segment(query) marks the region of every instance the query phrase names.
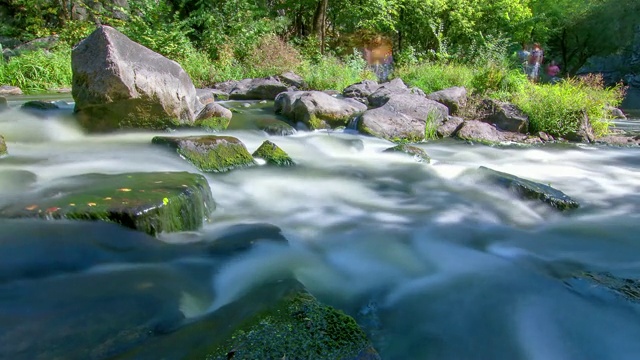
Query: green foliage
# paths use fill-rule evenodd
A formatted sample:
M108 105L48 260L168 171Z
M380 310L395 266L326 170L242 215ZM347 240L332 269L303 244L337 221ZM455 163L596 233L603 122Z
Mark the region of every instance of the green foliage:
M337 90L341 91L346 87L350 85L366 79L375 80L375 75L369 71L362 68L363 63L352 58L345 63L337 58L329 56L324 56L318 62L304 61L298 69L299 75L303 77L310 89L323 90Z
M0 56L0 84L5 84L19 87L26 92L40 92L55 88L70 87L72 75L71 66L71 49L67 47L62 47L52 52L40 50L24 53L20 56L16 57L12 57L9 61L5 61Z
M423 90L426 94L436 91L455 86L463 86L467 88L471 88L471 84L474 74L474 69L468 66L453 64L443 64L428 62L412 66L401 66L394 71L394 76L402 78L409 86L416 86Z
M427 116L425 120L425 140L432 140L438 138L437 133L438 126L440 117L437 111L430 111Z
M577 131L584 114L588 115L596 136L601 136L608 133L611 116L605 109L606 105L617 106L621 102L623 93L621 87L607 88L602 87L602 79L596 79L592 77L585 80L569 79L554 85L545 84L541 85L531 84L525 87L524 91L514 94L513 101L519 108L529 116L531 132L543 131L555 136L564 136L569 133Z

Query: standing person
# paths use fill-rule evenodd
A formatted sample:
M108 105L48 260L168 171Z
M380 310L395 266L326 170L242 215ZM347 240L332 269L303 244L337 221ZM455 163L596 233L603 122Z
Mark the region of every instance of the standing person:
M538 82L539 74L540 67L542 63L544 55L543 51L539 43L535 43L531 52L529 56L529 66L530 68L529 79L534 82Z
M558 77L559 72L560 74L560 69L555 60L552 60L550 64L548 65L546 69L546 73L549 78L549 83L553 84L557 83L560 79Z
M521 64L523 72L528 75L530 71L529 70L528 62L529 60L530 52L525 42L522 43L522 49L517 52L517 56Z

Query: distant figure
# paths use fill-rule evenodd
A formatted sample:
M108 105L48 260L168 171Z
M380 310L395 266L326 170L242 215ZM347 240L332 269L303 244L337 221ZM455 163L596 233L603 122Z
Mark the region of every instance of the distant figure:
M529 60L530 52L526 44L523 41L522 45L522 49L517 52L517 55L522 67L523 72L528 75L530 72L528 64Z
M542 49L538 43L535 43L529 57L528 65L530 66L529 79L534 82L537 82L539 77L539 71L543 60L544 54Z
M380 82L386 82L393 67L392 44L390 40L379 35L376 36L365 45L364 53L364 57L368 64L370 69L376 74Z
M549 78L549 83L553 84L557 83L560 79L559 80L558 74L560 73L560 69L556 62L553 59L549 65L548 65L546 69L546 73Z

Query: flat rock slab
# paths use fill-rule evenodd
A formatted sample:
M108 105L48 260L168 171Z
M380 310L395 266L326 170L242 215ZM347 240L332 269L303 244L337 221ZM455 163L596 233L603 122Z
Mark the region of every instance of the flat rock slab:
M155 236L159 233L194 230L199 229L215 207L208 182L202 175L183 172L154 172L150 173L131 173L114 175L96 174L80 175L66 178L62 185L48 189L36 199L26 200L0 209L0 218L41 218L49 220L62 219L99 220L117 223Z
M178 154L186 159L202 171L207 172L225 172L233 169L256 165L255 161L242 142L236 138L228 136L221 136L210 135L206 136L170 137L157 136L152 139L152 143L157 144L164 144L176 150Z
M505 188L513 191L521 197L527 199L534 199L539 200L561 211L579 208L579 203L562 192L547 185L528 180L506 173L497 171L481 166L478 171L490 181Z

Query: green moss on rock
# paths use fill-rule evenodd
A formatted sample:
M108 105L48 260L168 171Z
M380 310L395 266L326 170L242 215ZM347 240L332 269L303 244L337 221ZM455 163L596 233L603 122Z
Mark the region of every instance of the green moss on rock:
M3 136L1 134L0 137L0 156L7 154L7 148L5 140Z
M426 152L422 149L418 147L406 144L400 144L393 147L384 150L384 152L388 152L403 153L413 156L416 161L421 162L430 163L430 158Z
M212 117L205 119L200 119L195 121L194 126L208 130L216 130L214 131L225 130L228 126L231 119L220 117Z
M175 149L182 156L193 164L202 171L207 172L225 172L237 168L252 166L256 164L253 158L241 141L234 137L209 135L207 136L169 137L157 136L152 139L152 143L157 144L163 144Z
M305 292L297 292L284 297L277 305L240 325L225 343L206 358L210 360L226 359L303 359L307 360L322 359L380 359L363 331L351 317L329 306L321 304L312 296Z
M183 172L156 173L132 173L115 175L91 174L70 177L65 180L65 185L47 190L35 200L14 204L0 210L0 217L11 218L37 217L50 220L61 219L98 220L113 222L141 231L154 236L161 232L170 232L196 230L202 226L204 219L208 219L211 212L215 207L208 182L202 175Z
M257 158L261 158L265 160L268 164L279 166L292 166L296 163L290 158L288 154L271 141L267 140L262 143L262 144L252 155Z

